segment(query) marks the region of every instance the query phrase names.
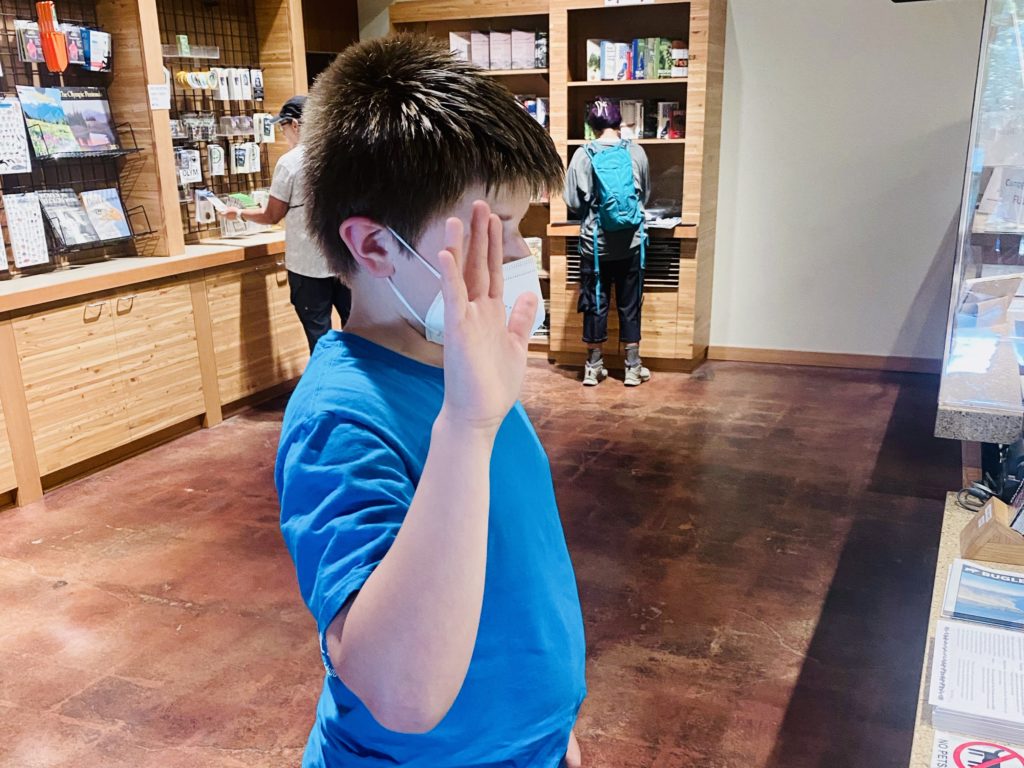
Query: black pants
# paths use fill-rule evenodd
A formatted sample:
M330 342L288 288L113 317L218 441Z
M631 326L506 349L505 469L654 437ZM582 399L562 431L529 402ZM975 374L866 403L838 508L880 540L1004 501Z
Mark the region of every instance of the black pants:
M332 307L337 309L343 325L347 323L351 309L351 291L336 278L311 278L289 271L288 276L290 291L290 299L303 326L311 352L320 338L331 329L332 317Z
M628 258L600 262L600 276L596 274L592 257L582 257L581 262L581 284L578 311L584 314L583 342L590 344L601 344L608 340L608 313L613 286L619 319L619 339L624 344L638 343L641 339L641 313L643 301L643 278L639 250ZM600 296L596 291L600 284Z

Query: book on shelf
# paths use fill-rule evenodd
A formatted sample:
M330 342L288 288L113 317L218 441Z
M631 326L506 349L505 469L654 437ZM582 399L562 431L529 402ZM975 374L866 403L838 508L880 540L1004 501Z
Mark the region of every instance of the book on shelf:
M100 239L105 241L129 238L132 234L119 192L117 188L105 188L96 190L90 190L82 193L81 198L86 211Z
M77 194L71 189L59 189L55 190L40 190L37 194L47 223L58 245L63 249L99 242L100 238Z
M110 34L99 30L83 28L84 56L87 68L92 71L101 72L110 72L112 67L112 39Z
M449 32L449 48L456 59L466 62L471 62L472 58L471 54L472 32L454 32Z
M50 260L47 244L43 215L38 195L34 192L17 194L4 194L2 198L7 220L8 230L15 266L20 269L47 264Z
M626 43L615 43L615 75L613 79L619 81L632 79L632 48L630 44Z
M536 33L532 31L519 30L513 29L510 34L511 38L511 69L530 69L534 67L535 61Z
M511 32L492 30L489 35L489 43L490 57L489 68L492 70L508 70L512 69L512 37Z
M490 37L487 32L479 31L472 31L470 34L471 45L470 46L470 59L473 64L481 68L486 69L491 68L490 59Z
M26 20L16 19L14 25L17 40L19 60L26 63L44 63L44 56L38 22Z
M634 39L632 44L631 79L638 80L643 80L646 76L646 41L642 39Z
M615 80L618 69L616 43L603 39L600 43L600 66L601 80Z
M603 65L602 60L602 40L596 39L588 39L586 42L586 81L593 82L602 80Z
M685 138L686 116L685 110L677 107L673 109L670 116L669 133L668 139L680 139Z
M659 79L664 78L670 78L672 75L672 70L671 41L664 38L659 38L657 50L657 76Z
M65 37L69 64L84 65L87 63L84 56L84 47L83 28L77 25L69 24L60 24L60 31L64 33Z
M80 150L86 152L119 150L120 146L114 126L106 89L98 87L65 87L60 88L61 103L69 125Z
M7 96L0 96L0 175L27 173L31 172L31 154L29 150L25 121L18 98Z
M619 106L621 117L621 137L624 139L636 139L643 138L644 120L644 102L641 100L628 100L624 99L619 102Z
M40 88L18 85L17 90L33 150L37 158L66 153L76 153L81 150L70 125L62 103L60 88Z
M679 110L679 102L671 102L659 101L657 104L657 131L656 138L662 139L669 138L672 130L672 122L673 114Z
M1024 742L1024 696L1019 695L1024 688L1024 632L968 622L941 620L937 623L928 700L933 709L932 721L937 730L976 735L980 738Z
M544 69L548 68L549 64L548 52L549 48L549 37L547 32L539 31L535 35L534 60L534 67L538 69Z
M670 72L671 78L684 78L688 76L689 56L689 52L685 42L681 40L673 40L671 50L671 56L672 62Z
M950 567L943 602L943 614L948 617L1016 629L1024 629L1024 573L989 568L983 564L957 558Z

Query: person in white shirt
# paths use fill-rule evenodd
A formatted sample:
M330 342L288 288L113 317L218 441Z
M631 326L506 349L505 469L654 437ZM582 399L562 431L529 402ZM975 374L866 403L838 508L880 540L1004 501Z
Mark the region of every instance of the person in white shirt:
M311 353L320 337L331 329L332 306L337 310L343 325L347 322L351 308L351 292L332 271L321 251L309 235L304 209L303 147L301 143L301 122L306 96L294 96L285 103L274 122L278 123L291 149L281 157L275 168L268 203L264 208L230 208L224 215L230 219L238 218L260 224L275 225L283 219L286 224L286 250L285 257L292 303L305 331Z

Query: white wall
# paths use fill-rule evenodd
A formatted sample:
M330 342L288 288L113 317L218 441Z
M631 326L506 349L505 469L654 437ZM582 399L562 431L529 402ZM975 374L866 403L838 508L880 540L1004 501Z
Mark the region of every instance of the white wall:
M720 194L711 341L716 346L934 358L942 356L957 217L965 164L984 0L950 0L897 4L887 0L729 0Z

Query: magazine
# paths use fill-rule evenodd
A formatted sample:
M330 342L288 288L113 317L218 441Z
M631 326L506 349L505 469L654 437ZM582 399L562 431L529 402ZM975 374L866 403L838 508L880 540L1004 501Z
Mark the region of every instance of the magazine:
M15 97L0 97L0 175L27 173L31 171L31 156L29 150L24 117L22 113L20 102Z
M35 156L42 157L65 153L78 153L80 148L70 127L61 100L61 91L57 88L39 88L28 86L16 86Z
M80 26L69 24L61 24L60 29L65 35L69 64L85 65L84 51L83 30Z
M16 32L20 61L28 63L44 63L44 56L38 22L16 19L14 25Z
M39 199L36 193L6 194L2 196L15 264L19 269L49 263L49 258L44 223Z
M95 87L60 87L62 105L69 125L80 149L86 152L113 151L121 148L114 127L109 103L105 88Z
M132 235L119 193L115 187L83 192L81 196L85 209L100 239L105 240L114 240L128 238Z
M943 615L966 620L1019 629L1024 629L1024 573L993 569L978 563L956 558L950 568L943 604Z
M100 238L79 198L72 189L61 189L59 190L44 190L37 193L46 219L57 242L62 248L66 248L98 242Z
M111 71L111 62L112 54L110 34L99 30L83 28L83 36L85 65L89 70L106 72Z

